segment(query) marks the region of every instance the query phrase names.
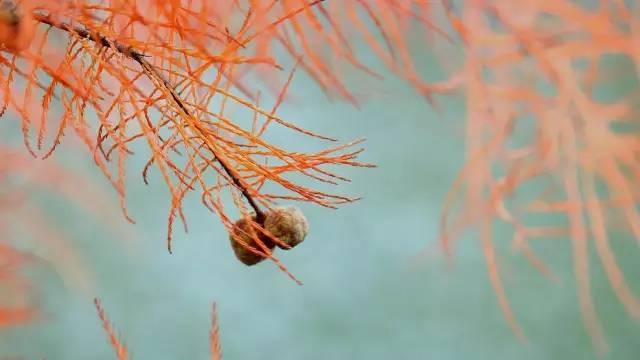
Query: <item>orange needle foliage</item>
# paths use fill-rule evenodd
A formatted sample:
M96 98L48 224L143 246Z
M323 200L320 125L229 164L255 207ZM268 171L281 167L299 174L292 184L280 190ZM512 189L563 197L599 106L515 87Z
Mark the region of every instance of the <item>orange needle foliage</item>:
M278 117L276 111L286 92L288 80L284 85L274 106L269 110L258 107L239 75L246 66L280 69L272 58L256 56L249 49L280 24L309 9L319 2L301 2L294 8L278 12L274 4L265 7L254 1L244 5L232 1L223 6L206 1L160 1L60 1L23 1L21 10L30 12L20 19L34 24L33 37L29 47L4 46L12 53L0 53L0 66L4 93L1 102L21 118L25 145L34 156L46 158L53 152L66 132L70 131L83 140L99 166L118 192L125 216L130 220L125 204L125 164L136 142L145 144L151 154L142 174L146 183L151 166L158 170L171 195L167 240L170 252L172 228L176 215L187 227L181 204L188 192L197 191L204 205L218 216L227 228L232 229L233 223L223 205L223 197L231 194L244 217L249 218L246 203L259 216L277 200L304 201L331 208L356 199L322 192L287 180L289 173L301 174L317 182L333 184L345 179L324 169L322 165L368 166L354 160L361 150L352 148L358 141L312 153L299 152L268 142L264 134L271 127L282 127L300 135L330 141L335 140L312 133ZM231 106L244 108L254 114L252 126L244 128L224 111ZM257 251L272 259L285 269L269 251ZM269 192L262 190L268 184L277 191ZM244 197L246 204L240 203L238 195Z
M446 201L441 223L441 245L446 252L451 251L455 239L468 229L477 230L482 242L491 281L505 315L515 333L525 338L505 295L497 260L493 231L496 221L510 225L514 229L513 244L544 275L555 279L553 272L534 252L529 243L537 238L566 236L572 240L575 273L584 321L598 350L606 349L602 328L591 297L588 248L594 246L615 294L633 319L640 319L640 300L627 282L610 246L612 225L621 224L635 239L640 239L639 193L636 186L640 181L640 135L637 128L636 107L640 98L639 86L615 99L604 100L598 94L599 88L614 80L602 65L606 57L616 55L634 65L625 76L636 79L640 62L640 15L631 1L601 0L591 7L574 0L548 1L527 0L514 2L495 0L452 1L394 0L346 0L321 4L274 32L274 41L282 44L293 54L304 53L303 66L326 91L355 103L354 98L333 67L325 65L346 61L366 73L376 75L360 62L349 46L362 39L390 71L405 79L430 100L433 95L461 94L466 103L465 136L467 160ZM436 48L453 42L463 51L439 53L448 79L440 82L429 82L420 77L412 56L412 45ZM542 214L561 215L567 220L567 227L527 225ZM535 200L521 195L521 189L542 188ZM282 7L294 8L299 1L280 1ZM619 131L620 126L633 130Z
M211 319L211 326L209 338L210 346L210 360L222 360L222 352L219 337L219 333L218 320L216 304L215 301L212 306Z
M33 157L47 159L55 150L66 133L71 133L81 139L99 167L117 190L126 218L125 195L125 163L137 141L147 146L150 156L142 172L145 183L152 166L158 170L171 195L168 229L168 245L170 251L172 226L176 215L186 224L181 203L189 191L198 191L204 205L218 216L229 229L234 224L223 205L224 193L230 194L245 217L250 216L237 195L243 196L255 213L260 214L277 200L306 201L330 208L356 199L325 193L299 185L286 178L291 173L301 174L318 182L334 184L345 179L324 169L322 165L369 166L354 160L361 150L351 148L360 141L330 147L314 153L302 153L267 142L264 135L277 126L298 134L330 142L336 141L300 128L278 117L276 112L286 93L293 70L270 109L262 109L241 76L244 68L261 66L282 71L271 57L259 57L251 52L252 45L282 23L319 2L301 3L296 9L271 9L253 4L244 7L238 2L212 7L209 2L143 1L111 1L104 3L89 1L22 1L0 0L0 116L17 115L20 120L26 148ZM23 155L2 149L1 170L12 176L28 174L28 179L38 185L49 186L73 200L79 188L77 178L51 166L34 177ZM55 241L59 256L69 257L62 266L75 266L71 252L54 226L46 226L46 217L30 207L27 218L31 229L44 239ZM31 319L33 310L27 307L12 308L0 305L3 326ZM248 128L231 119L226 110L233 106L248 109L253 119ZM8 260L21 257L10 247L3 247L1 255ZM16 203L7 207L16 216L23 211ZM3 284L18 279L7 269ZM269 184L280 191L271 193L261 189ZM107 203L96 200L88 202L79 199L80 204ZM268 250L262 254L277 261ZM69 271L72 278L83 271Z
M103 327L109 338L109 341L111 345L116 352L117 360L125 360L129 359L128 352L127 348L121 342L116 335L114 330L100 302L98 298L94 299L94 303Z
M110 322L100 301L97 298L93 300L103 327L109 338L109 343L115 351L118 360L125 360L130 359L127 348L121 341L115 333L114 329ZM216 303L213 303L212 307L210 335L209 334L210 344L210 360L222 360L222 352L220 346L218 322Z
M435 35L441 38L449 39L448 35L436 26L432 16L438 1L410 0L344 0L322 2L292 18L286 23L274 29L267 36L256 40L256 50L259 57L271 56L275 48L282 47L287 55L302 59L302 66L330 97L343 98L355 104L360 102L343 80L341 74L337 69L343 64L377 78L383 77L363 61L361 50L356 49L356 44L362 43L381 60L386 67L411 83L424 95L428 97L433 90L428 83L420 78L419 72L412 59L409 33L422 34L428 39ZM251 1L255 4L261 3L265 6L278 8L280 13L292 13L308 1L302 0L285 0L281 1Z
M538 238L568 236L573 244L573 259L582 315L597 349L603 351L606 345L591 295L589 269L589 247L594 246L613 290L632 318L640 320L640 300L628 284L610 245L614 218L622 219L623 229L640 240L639 194L636 186L640 181L640 145L635 108L639 99L638 87L613 99L605 99L597 92L609 81L603 63L604 57L615 55L636 65L627 76L637 77L640 37L638 15L626 1L600 1L596 8L588 8L572 1L532 1L514 3L499 1L471 1L450 17L470 31L464 31L464 60L445 87L462 89L467 111L466 126L467 161L450 194L442 220L443 245L447 250L460 231L473 225L479 231L491 280L505 314L515 332L522 335L505 295L496 258L493 231L494 219L510 225L514 229L513 244L544 274L553 277L551 270L533 251L530 242ZM566 226L532 224L540 214L560 215L566 220ZM539 194L534 198L523 192L526 188ZM618 131L620 124L633 130ZM455 203L464 204L456 211Z
M28 290L26 280L22 278L18 272L24 260L23 256L13 248L4 244L0 244L0 286L2 290L0 301L0 328L19 325L34 319L36 315L35 310L30 307L26 304L24 299L28 294Z
M597 349L603 351L606 345L590 292L589 247L595 248L614 292L632 318L640 320L640 300L629 285L610 245L612 228L625 230L635 238L640 239L639 193L636 186L640 181L639 138L636 107L640 98L639 86L613 99L604 100L599 93L601 87L615 81L614 74L605 68L606 57L616 56L631 64L624 76L637 79L640 62L640 15L634 3L620 0L600 0L591 5L575 0L549 1L526 0L514 2L495 0L450 1L398 0L347 0L321 3L273 31L271 41L264 39L258 48L263 55L278 42L294 57L302 55L302 65L327 93L358 103L335 67L344 61L372 76L378 75L361 61L362 53L353 50L353 44L363 42L389 70L405 79L430 101L434 95L461 94L466 103L465 136L467 160L448 197L442 216L441 246L448 252L465 229L478 229L487 261L489 275L505 315L515 333L525 338L505 295L497 260L493 231L496 221L510 225L514 229L513 244L544 275L556 279L551 269L534 252L530 242L544 237L569 237L572 241L575 273L583 318ZM436 49L454 42L462 51L439 54L448 80L430 83L421 77L411 55L416 43ZM527 224L542 214L560 215L566 219L567 226ZM521 189L542 188L536 199L522 196ZM301 1L279 1L281 7L290 10L300 5Z
M269 143L264 135L268 127L286 127L304 136L330 140L278 118L275 111L285 96L290 76L281 88L274 87L283 66L274 60L280 49L313 77L326 93L358 103L336 66L345 63L372 76L379 76L363 62L353 45L360 40L393 72L408 81L430 101L433 94L460 93L466 102L465 136L468 158L446 202L441 221L443 249L450 252L464 229L479 230L490 278L506 317L517 335L524 337L505 295L492 232L497 220L514 228L513 244L545 275L554 276L548 266L534 253L529 243L536 238L566 236L572 240L575 272L583 317L598 349L606 346L590 293L588 247L594 246L617 297L632 317L640 319L640 302L627 282L610 246L610 220L617 215L625 230L640 240L639 194L635 185L640 181L639 132L614 130L617 125L638 125L633 119L639 89L612 100L600 100L596 90L607 79L601 63L606 54L616 54L636 66L640 65L639 17L630 1L604 0L589 8L576 1L533 1L469 0L455 6L453 1L403 0L354 0L332 1L281 0L211 1L152 0L126 1L41 1L21 2L28 11L19 24L0 29L0 39L7 51L0 54L0 83L4 84L3 103L21 117L26 147L36 156L48 157L68 130L84 140L95 160L117 190L125 209L125 163L137 141L146 144L151 154L143 175L146 181L150 165L159 171L171 194L168 244L176 215L184 222L181 203L189 191L198 191L205 206L217 214L230 230L233 223L222 203L223 194L231 194L245 219L250 220L247 203L258 216L276 200L297 200L332 207L355 199L314 190L285 179L287 174L298 173L320 182L334 183L344 179L321 168L326 164L365 166L354 159L359 152L347 144L316 153L300 153ZM446 53L447 81L431 83L421 77L413 59L410 44L437 45L438 41L459 42L461 53ZM278 97L271 110L261 109L253 82L264 79ZM234 104L253 112L255 120L249 130L231 119L225 110ZM540 213L563 215L567 226L531 226L528 219ZM535 199L526 198L518 192L529 187L544 187ZM269 182L283 190L275 194L262 191ZM269 250L253 249L276 261ZM257 243L262 228L254 223ZM61 111L49 105L56 99Z
M37 194L44 192L57 195L91 215L105 222L115 222L114 209L108 205L109 201L90 191L82 191L93 187L80 175L69 171L51 162L39 163L26 153L8 148L0 147L0 302L0 327L18 325L37 318L37 309L31 307L32 285L22 272L33 260L33 253L46 255L69 286L80 291L89 291L91 287L89 277L90 269L82 263L81 258L70 244L68 235L51 222L36 200Z

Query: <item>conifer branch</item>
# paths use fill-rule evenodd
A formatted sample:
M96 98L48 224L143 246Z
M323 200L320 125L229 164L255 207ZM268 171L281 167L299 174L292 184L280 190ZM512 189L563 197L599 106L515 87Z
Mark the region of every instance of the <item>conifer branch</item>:
M104 47L112 49L138 63L150 80L169 94L171 99L184 116L189 118L193 118L192 114L175 90L174 86L158 72L156 68L146 59L146 55L130 46L122 44L116 40L108 38L97 32L88 30L83 28L56 21L47 14L39 14L37 13L33 15L35 20L41 23L92 41ZM206 146L213 156L236 187L240 190L242 194L254 211L258 222L263 221L265 216L240 176L239 177L235 171L220 155L212 145L207 137L203 136L206 141ZM202 135L206 132L195 123L193 129Z

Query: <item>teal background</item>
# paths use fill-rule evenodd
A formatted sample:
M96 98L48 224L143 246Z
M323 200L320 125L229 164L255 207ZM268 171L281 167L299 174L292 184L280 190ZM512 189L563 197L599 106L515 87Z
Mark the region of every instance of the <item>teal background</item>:
M40 290L39 301L48 317L41 323L0 333L0 355L21 355L28 359L115 359L93 307L92 297L99 296L113 324L135 359L206 359L207 353L211 302L217 302L224 359L597 359L581 320L573 278L570 241L564 239L535 244L563 280L560 286L545 279L509 247L508 233L495 233L507 294L530 341L527 345L518 342L507 326L490 285L479 244L472 235L458 246L453 267L448 267L434 247L427 257L417 257L436 240L438 219L444 197L463 160L463 143L457 136L465 111L453 100L440 117L409 86L391 77L379 84L362 109L329 100L302 74L290 88L296 99L282 106L280 116L306 128L347 141L366 136L364 160L378 165L376 169L344 168L340 172L353 180L333 190L364 199L335 211L301 203L312 230L303 245L288 253L280 253L282 260L305 285L298 286L269 262L248 269L233 257L223 225L192 196L185 204L190 230L187 235L176 225L173 255L167 254L165 240L169 196L156 171L149 186L144 185L139 174L146 158L140 155L128 164L128 209L138 223L134 226L121 221L121 226L132 233L131 239L117 239L119 232L58 199L43 204L62 229L69 231L94 287L85 294L64 283L45 253L30 271ZM640 327L627 317L612 293L594 256L593 292L611 349L602 359L636 359L640 354ZM94 168L90 157L74 153L72 145L65 145L54 158L95 177L95 191L116 195ZM637 245L621 238L616 246L633 286L638 286ZM318 148L321 144L283 129L270 134L272 140L292 148ZM363 93L371 85L358 77L353 80ZM434 65L423 58L425 69Z

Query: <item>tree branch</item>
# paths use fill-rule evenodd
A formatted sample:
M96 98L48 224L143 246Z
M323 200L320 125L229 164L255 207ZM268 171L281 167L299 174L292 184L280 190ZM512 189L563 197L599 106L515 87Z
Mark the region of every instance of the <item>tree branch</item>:
M115 40L110 39L97 32L88 30L83 28L56 21L48 14L33 13L33 17L38 22L92 41L102 46L112 49L138 63L149 78L156 83L161 85L171 96L171 99L174 103L183 113L187 118L195 118L176 92L174 86L166 79L162 75L150 62L145 59L146 55L130 46L121 43ZM236 187L240 190L243 196L255 212L257 222L263 222L266 216L250 193L247 186L242 179L228 163L217 152L207 139L206 132L195 123L193 128L201 134L209 150Z

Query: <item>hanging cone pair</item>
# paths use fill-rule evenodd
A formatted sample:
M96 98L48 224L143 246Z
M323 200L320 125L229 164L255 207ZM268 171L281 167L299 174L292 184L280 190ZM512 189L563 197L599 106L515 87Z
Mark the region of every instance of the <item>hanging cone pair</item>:
M296 207L290 206L286 207L277 207L267 212L263 222L258 224L274 237L278 239L281 243L275 241L258 229L253 228L252 223L248 221L244 218L237 221L234 225L230 235L230 242L233 250L237 258L243 263L248 266L254 265L260 262L266 258L262 253L266 253L265 247L270 252L276 245L280 248L286 250L293 248L303 242L309 230L308 222L301 210ZM252 218L253 222L257 222L256 215L252 213ZM262 244L257 243L255 234L260 241Z

